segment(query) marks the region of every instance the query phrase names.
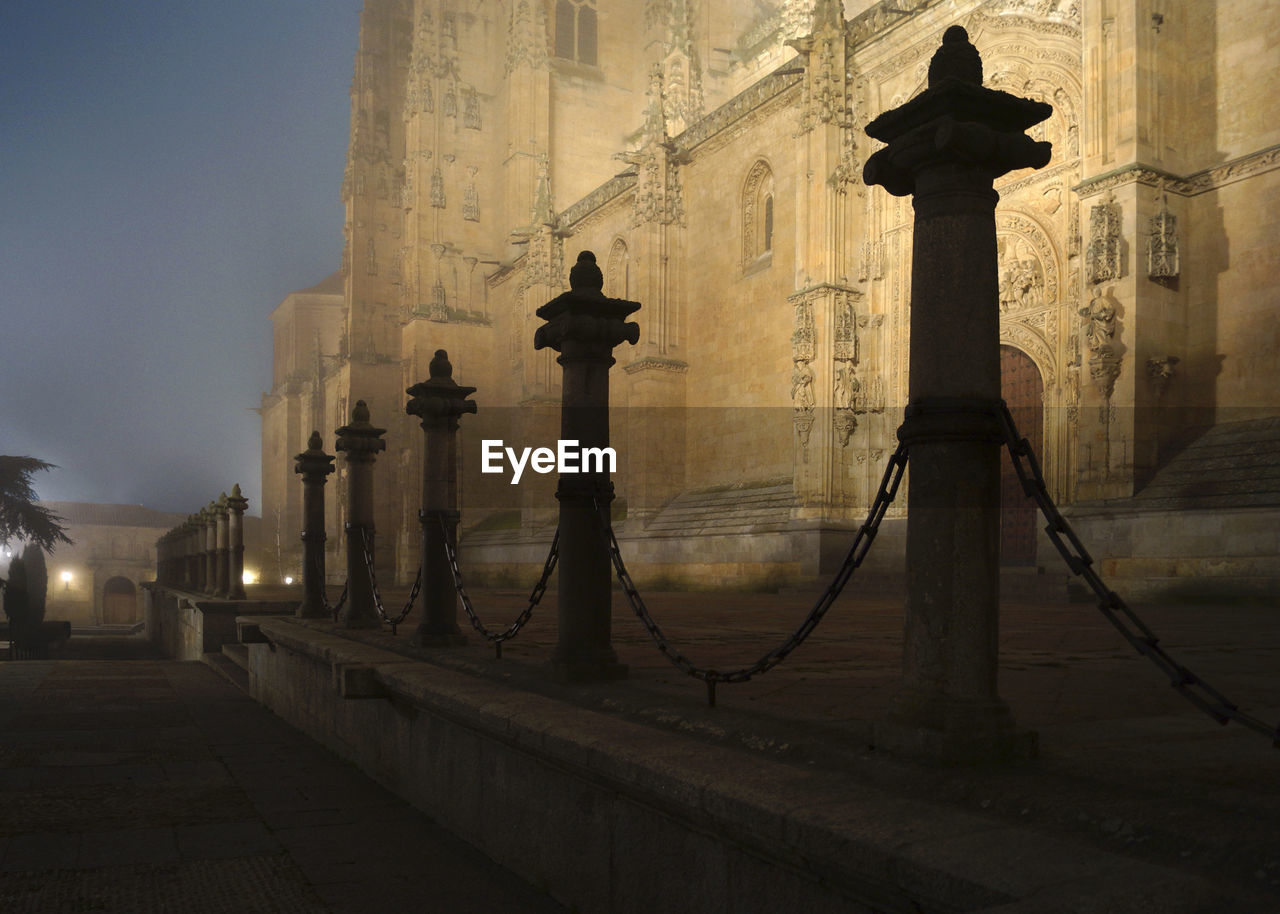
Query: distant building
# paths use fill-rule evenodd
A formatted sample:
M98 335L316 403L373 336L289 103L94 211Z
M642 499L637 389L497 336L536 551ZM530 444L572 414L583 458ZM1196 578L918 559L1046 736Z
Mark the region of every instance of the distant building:
M131 625L141 620L138 584L155 579L156 539L171 528L185 521L186 516L157 511L140 505L128 505L42 501L42 505L61 517L66 533L73 541L73 545L60 544L47 559L49 581L46 618L69 620L75 628L109 625Z

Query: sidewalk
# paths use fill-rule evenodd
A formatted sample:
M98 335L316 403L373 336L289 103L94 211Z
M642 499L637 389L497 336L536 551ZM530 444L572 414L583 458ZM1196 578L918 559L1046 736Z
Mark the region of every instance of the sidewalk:
M96 911L126 913L438 911L547 912L564 910L546 895L523 883L249 699L203 664L163 661L138 637L75 636L52 661L0 662L0 909L8 914Z

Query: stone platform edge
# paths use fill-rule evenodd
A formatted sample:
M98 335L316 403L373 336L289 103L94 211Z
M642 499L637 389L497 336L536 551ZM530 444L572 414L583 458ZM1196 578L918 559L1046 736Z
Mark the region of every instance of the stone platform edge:
M251 696L500 863L576 910L621 912L665 910L804 912L918 912L1193 911L1220 896L1194 876L1093 848L1089 845L861 785L846 778L703 743L330 634L279 616L241 619L256 630L248 651Z

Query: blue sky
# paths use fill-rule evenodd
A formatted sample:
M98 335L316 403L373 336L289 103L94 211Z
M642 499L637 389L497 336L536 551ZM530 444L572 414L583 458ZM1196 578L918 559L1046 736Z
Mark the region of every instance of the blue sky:
M339 191L346 149L352 64L356 48L360 0L5 0L0 5L0 454L35 455L60 467L35 479L43 499L136 503L187 514L239 481L255 514L260 488L258 404L271 379L270 312L288 292L314 284L336 269L340 261L342 214Z

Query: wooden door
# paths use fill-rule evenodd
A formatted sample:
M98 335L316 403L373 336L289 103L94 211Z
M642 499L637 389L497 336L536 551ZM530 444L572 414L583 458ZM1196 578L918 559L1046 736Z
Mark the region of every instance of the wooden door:
M1043 464L1042 444L1043 434L1043 383L1038 369L1029 356L1011 347L1000 346L1002 395L1008 404L1019 433L1029 441L1039 461ZM1007 565L1034 565L1036 560L1037 517L1035 503L1025 496L1006 449L1002 449L1001 473L1001 563Z
M104 588L102 618L103 624L132 624L136 619L136 588L127 578L116 577L108 580Z

